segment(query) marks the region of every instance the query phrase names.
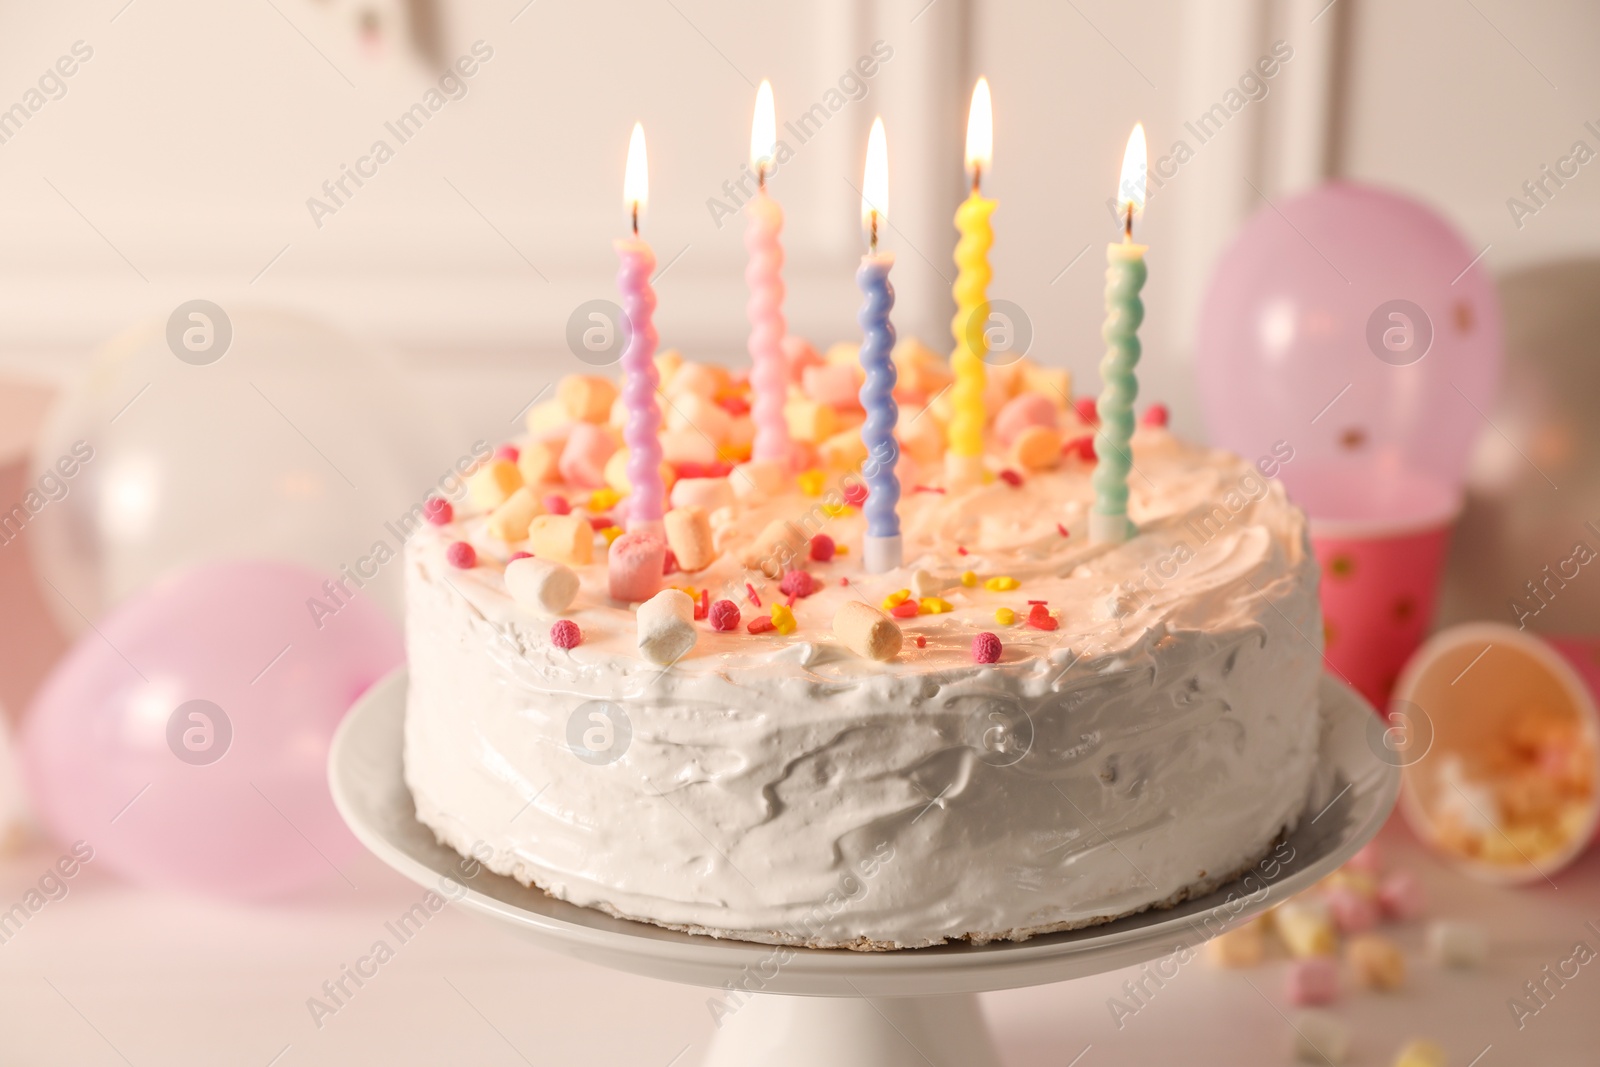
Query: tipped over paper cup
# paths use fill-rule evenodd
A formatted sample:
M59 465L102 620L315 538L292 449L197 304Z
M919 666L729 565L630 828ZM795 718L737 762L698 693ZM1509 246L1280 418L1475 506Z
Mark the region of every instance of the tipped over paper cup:
M1600 691L1600 640L1548 640L1501 623L1470 623L1433 636L1404 667L1389 707L1390 729L1410 733L1400 808L1409 825L1424 841L1472 875L1495 883L1514 884L1544 880L1579 856L1594 839L1600 819L1600 719L1594 695Z

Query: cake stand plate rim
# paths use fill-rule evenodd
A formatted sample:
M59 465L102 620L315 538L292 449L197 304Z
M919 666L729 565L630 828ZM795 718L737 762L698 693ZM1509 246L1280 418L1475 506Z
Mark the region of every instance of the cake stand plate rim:
M945 995L1030 986L1101 973L1186 950L1309 887L1343 863L1377 833L1397 801L1401 769L1375 753L1371 723L1379 720L1369 704L1343 683L1325 674L1321 680L1322 734L1320 755L1347 784L1311 822L1333 815L1320 834L1306 835L1307 821L1285 840L1297 847L1292 871L1271 882L1235 880L1204 897L1097 926L1015 942L952 945L884 952L791 948L675 932L566 903L483 869L463 883L460 855L435 841L432 831L417 821L400 765L407 675L402 666L372 686L347 713L329 751L329 782L337 809L362 844L399 873L480 914L500 920L546 948L618 970L693 985L720 987L758 970L756 992L808 996L884 997ZM478 885L493 886L526 902L513 903L478 889ZM1298 855L1303 834L1313 847L1308 859Z

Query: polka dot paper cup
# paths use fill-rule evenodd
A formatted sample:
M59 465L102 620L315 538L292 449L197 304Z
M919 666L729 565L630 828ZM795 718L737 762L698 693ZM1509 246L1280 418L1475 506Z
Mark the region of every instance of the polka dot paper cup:
M1455 512L1453 508L1439 517L1406 524L1312 520L1310 542L1321 569L1320 593L1324 620L1324 652L1329 668L1352 685L1377 708L1384 707L1407 660L1421 644L1434 615Z
M1600 640L1546 639L1508 625L1482 622L1453 627L1432 637L1403 670L1389 708L1389 730L1401 742L1387 747L1405 769L1400 811L1419 837L1468 874L1498 884L1542 883L1587 850L1600 824L1600 720L1595 699L1600 690Z

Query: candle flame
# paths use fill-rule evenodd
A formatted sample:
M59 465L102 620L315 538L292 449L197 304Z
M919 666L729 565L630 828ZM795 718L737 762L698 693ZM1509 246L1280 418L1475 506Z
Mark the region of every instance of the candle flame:
M641 123L636 122L632 131L627 157L624 186L624 203L634 216L636 228L638 214L645 208L648 198L648 166L645 140Z
M985 77L979 77L972 94L967 131L965 154L966 167L976 183L979 172L988 170L992 164L993 134L992 102L989 85Z
M1146 194L1147 151L1145 134L1142 123L1136 123L1128 141L1123 161L1117 199L1119 216L1128 219L1143 212Z
M877 225L887 219L888 191L888 169L886 140L882 118L877 117L870 131L862 190L862 225L871 232L875 245Z
M759 86L751 131L751 166L762 176L771 171L776 147L776 131L774 98L770 82L764 79Z

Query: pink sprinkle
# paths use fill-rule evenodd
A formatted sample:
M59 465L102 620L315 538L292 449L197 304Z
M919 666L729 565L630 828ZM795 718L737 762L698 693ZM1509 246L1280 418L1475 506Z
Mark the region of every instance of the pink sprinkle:
M978 663L994 663L999 661L1002 653L1002 644L997 635L991 632L980 632L973 637L971 652L973 660Z
M494 454L494 459L507 460L515 464L520 459L520 451L516 445L509 444L503 444L497 448Z
M759 634L771 631L776 628L770 617L764 615L760 615L751 620L747 627L748 632L752 634Z
M1046 631L1052 631L1058 628L1059 623L1057 619L1052 616L1043 604L1035 604L1030 609L1026 622L1027 626Z
M711 604L707 616L710 624L713 629L720 632L728 632L738 628L741 614L735 602L723 598Z
M791 593L788 596L784 605L792 609L798 598L797 594Z
M1167 406L1161 403L1156 403L1148 407L1141 417L1141 421L1145 426L1164 427L1168 425L1169 419L1169 412Z
M565 515L571 512L571 504L563 495L553 493L544 497L543 504L547 512L553 515Z
M1097 460L1097 456L1094 450L1094 438L1090 435L1083 435L1067 442L1063 445L1062 452L1063 456L1073 456L1086 462L1094 464Z
M592 528L597 531L603 530L616 524L609 515L594 515L589 517L589 522Z
M570 650L582 643L583 636L578 626L570 620L562 619L553 624L550 632L551 640L557 647Z
M1023 480L1020 474L1014 470L1007 468L999 471L997 476L1009 485L1013 487L1017 487L1021 485Z
M431 497L424 502L423 509L424 516L431 524L441 526L453 520L453 508L449 501L436 497Z
M699 603L694 616L695 619L703 619L707 617L709 613L710 602L708 589L702 589Z
M737 395L728 395L719 399L715 402L731 415L736 417L748 414L751 405L744 397Z
M967 549L963 546L957 546L957 551L959 555L965 556L969 554Z
M476 566L477 556L475 549L471 544L465 541L457 541L449 545L446 552L447 561L453 566L460 569L471 569Z
M1080 397L1074 405L1077 414L1082 421L1091 425L1098 425L1097 400L1093 397Z
M839 580L840 586L849 586L849 580L847 576L841 576Z
M793 597L806 597L815 592L816 582L812 575L807 571L797 569L788 571L783 577L779 585L780 591Z
M511 554L508 560L508 562L526 558L534 558L532 553L520 550Z
M747 594L753 605L758 608L762 606L761 600L752 583L747 582L746 585Z
M866 500L868 496L868 487L862 482L852 482L843 489L843 498L847 504L854 507L860 507Z
M913 486L913 492L924 492L944 494L947 490L943 487L932 486L919 484Z
M916 600L908 599L897 604L891 609L890 614L898 618L908 618L915 617L919 612L919 606Z
M919 648L925 648L927 643L925 635L920 634L916 636L916 646Z
M1058 523L1056 528L1063 538L1070 538L1070 533L1068 529L1064 524Z
M668 548L664 556L663 575L675 573L681 569L676 557L672 550Z
M1049 601L1040 599L1041 600L1033 600L1031 599L1026 602L1030 605L1047 605Z
M1401 921L1417 917L1425 908L1424 894L1419 881L1409 871L1397 871L1383 879L1378 888L1378 903L1384 918L1395 921Z
M810 543L810 556L812 560L820 562L830 561L834 556L836 549L836 544L833 538L826 534L819 533L812 537Z

